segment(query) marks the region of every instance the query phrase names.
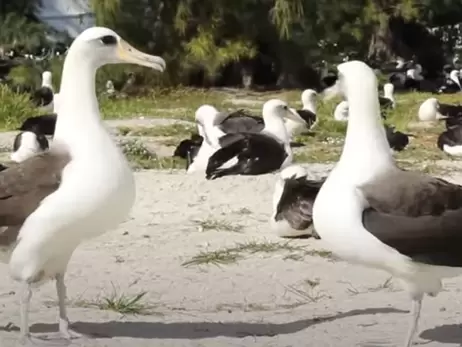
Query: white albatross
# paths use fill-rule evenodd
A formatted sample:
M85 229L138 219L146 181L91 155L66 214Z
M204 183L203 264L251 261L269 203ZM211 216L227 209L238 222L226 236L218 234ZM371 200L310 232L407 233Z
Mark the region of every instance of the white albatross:
M70 330L66 311L64 275L72 253L82 241L99 235L115 227L127 217L135 200L135 183L133 174L125 157L114 141L101 120L95 90L95 77L97 69L105 64L130 63L147 66L160 71L165 70L165 61L159 57L147 55L136 50L109 28L93 27L82 32L74 41L70 47L64 63L60 92L60 104L53 143L49 151L33 157L0 173L0 221L3 231L0 235L0 256L8 263L11 276L20 283L20 331L22 343L30 339L28 314L33 285L37 286L50 279L55 279L59 310L59 333L67 339L82 336Z
M381 119L377 91L377 80L372 69L362 62L353 61L338 65L339 88L349 102L349 118L344 148L340 159L319 191L313 207L313 222L316 231L336 255L350 262L386 271L404 284L412 300L411 323L404 346L410 347L416 332L424 293L435 297L442 288L441 279L462 274L462 253L459 248L462 241L462 186L416 172L404 171L397 167L391 154Z

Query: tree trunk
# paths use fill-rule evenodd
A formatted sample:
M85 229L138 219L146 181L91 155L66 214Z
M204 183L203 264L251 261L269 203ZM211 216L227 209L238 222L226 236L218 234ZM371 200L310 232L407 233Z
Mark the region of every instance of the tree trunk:
M373 33L371 39L369 43L368 54L368 59L371 60L387 61L393 58L392 44L392 34L390 30L388 20L381 23L377 29Z

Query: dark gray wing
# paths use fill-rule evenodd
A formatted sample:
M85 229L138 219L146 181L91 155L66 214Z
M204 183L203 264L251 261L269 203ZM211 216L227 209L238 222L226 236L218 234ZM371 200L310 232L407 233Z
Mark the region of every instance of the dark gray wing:
M303 109L299 110L296 110L299 115L306 123L308 128L311 128L316 121L316 114L308 110L304 110Z
M229 113L219 126L220 129L226 133L239 133L244 132L257 133L263 130L264 126L263 118L252 115L241 108L239 110Z
M397 170L393 171L360 188L368 202L370 207L363 211L363 223L366 229L384 243L417 261L435 265L454 266L462 266L462 186L450 183L444 180L412 172Z
M314 202L319 191L325 179L319 180L320 181L309 180L305 177L299 178L290 178L285 180L283 191L277 207L275 219L278 221L285 219L294 230L306 230L312 223L312 211Z
M17 227L18 232L20 227L28 216L35 210L44 198L58 189L61 181L61 175L63 168L70 162L70 155L66 152L60 152L53 150L39 154L5 170L0 172L0 227ZM0 243L2 239L0 236Z

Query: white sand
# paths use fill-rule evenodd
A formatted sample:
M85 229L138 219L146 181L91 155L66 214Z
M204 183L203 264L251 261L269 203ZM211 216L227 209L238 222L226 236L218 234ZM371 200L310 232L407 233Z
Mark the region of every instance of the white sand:
M306 256L304 261L285 259L287 252L247 254L236 263L218 267L213 265L184 268L181 264L200 252L234 245L239 242L260 241L285 242L271 234L268 226L275 175L252 177L228 177L211 181L177 172L136 172L138 198L130 219L117 229L80 246L75 253L68 269L67 278L69 305L69 316L77 330L95 336L88 340L75 340L74 346L163 346L167 347L188 346L220 347L229 346L293 347L306 346L377 346L385 341L391 346L400 346L407 331L409 299L396 282L390 287L383 286L388 274L314 256ZM461 279L451 279L445 283L445 290L436 298L425 299L421 323L422 338L432 341L424 346L459 346L462 340L461 317ZM98 297L111 295L114 287L120 292L133 295L146 290L145 304L153 305L151 315L127 316L93 307L83 309L82 302L94 302ZM30 317L34 334L55 332L57 311L54 285L50 282L34 292ZM4 280L0 283L1 325L19 324L18 300L12 293L18 289L17 284L9 278L7 266L1 266L0 270ZM225 220L244 227L241 233L200 229L194 220ZM18 335L17 327L9 331L0 330L0 346L15 346ZM293 240L291 244L304 246L308 249L323 249L323 240ZM306 291L315 301L300 296L287 289L292 286ZM324 166L312 165L311 170L316 176L323 172ZM320 284L312 290L304 281L317 279Z

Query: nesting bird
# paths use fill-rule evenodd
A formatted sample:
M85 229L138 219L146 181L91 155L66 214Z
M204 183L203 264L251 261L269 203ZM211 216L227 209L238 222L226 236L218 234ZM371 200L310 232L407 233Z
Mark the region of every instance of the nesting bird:
M33 102L36 106L41 108L44 112L49 112L53 111L53 107L54 92L52 82L52 75L50 71L44 71L42 74L42 83L40 88L34 92L31 98Z
M291 109L300 116L297 120L287 118L284 120L286 128L291 139L295 136L299 134L304 130L312 129L315 125L317 120L316 113L316 98L317 94L315 90L309 89L305 89L301 95L302 109L297 109L299 110Z
M312 221L312 208L316 197L325 179L319 180L311 180L307 178L307 173L306 169L298 165L291 165L280 171L280 176L276 182L273 197L273 213L270 219L271 227L278 236L285 237L291 237L308 236L317 235L313 232Z
M13 145L13 152L10 157L11 160L17 163L21 162L27 159L45 151L49 149L49 144L47 139L45 135L34 129L30 131L22 131L15 137Z
M287 105L287 103L277 99L273 99L268 101L264 104L262 113L265 125L264 129L258 133L240 133L226 134L218 138L218 145L220 148L210 156L206 170L206 179L214 179L228 175L255 175L264 174L284 168L292 162L293 155L290 146L290 138L284 123L284 118L290 118L296 121L301 117Z

